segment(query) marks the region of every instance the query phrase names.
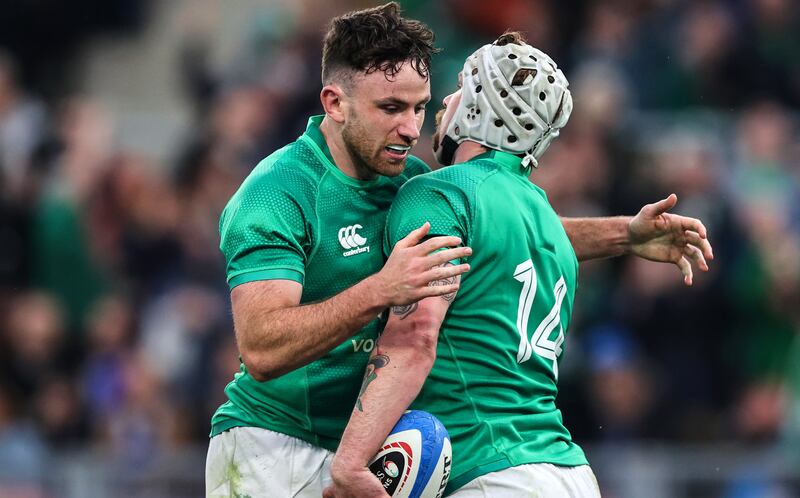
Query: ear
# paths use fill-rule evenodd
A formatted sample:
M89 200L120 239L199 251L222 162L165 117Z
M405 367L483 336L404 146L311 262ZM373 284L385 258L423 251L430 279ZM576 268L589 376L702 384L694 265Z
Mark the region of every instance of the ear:
M335 122L340 123L344 123L348 104L346 95L342 90L340 86L336 84L328 84L321 89L320 97L323 109L328 116Z

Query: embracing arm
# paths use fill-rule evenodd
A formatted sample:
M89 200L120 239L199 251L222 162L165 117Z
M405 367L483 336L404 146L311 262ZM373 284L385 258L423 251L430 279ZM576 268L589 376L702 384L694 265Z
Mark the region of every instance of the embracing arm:
M635 217L624 216L601 218L560 218L565 230L574 248L579 261L631 254L656 262L669 262L678 266L687 285L691 285L693 276L692 262L702 271L708 271L707 260L713 259L713 250L707 238L706 228L700 220L669 213L677 202L677 196L672 194L666 198L653 204L645 205Z
M309 363L322 356L352 335L353 331L364 326L376 317L384 307L375 293L370 291L366 280L324 301L306 305L299 305L303 287L297 282L286 280L269 280L245 283L234 288L231 294L235 332L242 359L252 377L259 381L270 380Z
M410 305L393 307L388 323L372 355L356 405L332 464L333 487L326 490L325 498L362 497L386 497L379 480L368 470L367 465L377 452L393 427L420 391L435 360L439 329L455 293L443 296L428 298ZM454 281L459 277L453 277L450 281Z
M435 267L446 261L470 255L471 249L464 247L457 247L434 253L438 249L458 245L461 241L456 237L435 237L419 243L430 227L426 224L398 242L382 270L340 293L320 302L301 305L302 286L297 282L286 280L274 280L250 282L235 287L231 294L234 323L237 341L243 362L255 380L264 381L277 377L318 359L375 318L385 309L393 305L403 305L427 297L453 293L458 287L457 283L445 286L429 286L428 282L453 277L467 270L469 265Z

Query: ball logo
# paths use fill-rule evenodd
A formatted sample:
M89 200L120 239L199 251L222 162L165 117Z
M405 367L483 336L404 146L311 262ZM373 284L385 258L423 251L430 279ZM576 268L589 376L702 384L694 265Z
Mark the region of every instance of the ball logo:
M387 474L391 477L397 477L399 474L399 470L397 466L394 462L390 461L385 461L384 464L384 469Z
M391 496L401 487L407 482L411 468L412 459L409 453L411 448L402 447L396 443L390 447L384 447L383 451L389 450L381 458L374 461L368 468L380 481L387 493Z
M387 494L393 498L441 498L446 489L450 474L452 450L447 432L439 420L429 413L417 410L411 410L404 413L368 466L369 470L378 478Z

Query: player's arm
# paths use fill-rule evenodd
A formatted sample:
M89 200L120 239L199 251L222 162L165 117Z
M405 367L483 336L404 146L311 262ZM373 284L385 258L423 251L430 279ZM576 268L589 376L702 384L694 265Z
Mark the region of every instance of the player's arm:
M372 354L357 402L332 464L331 473L335 484L324 493L325 498L358 497L386 497L379 480L366 468L369 461L378 451L393 427L420 391L435 361L439 329L455 293L438 297L432 297L410 305L393 307L388 323ZM445 277L435 285L450 286L460 277Z
M713 251L707 236L706 228L700 220L669 213L677 202L677 195L671 194L667 198L652 204L645 205L635 217L626 216L598 218L561 218L562 223L580 261L631 254L653 261L673 263L679 268L687 285L692 285L693 271L692 264L704 272L708 270L707 260L713 259Z
M383 268L377 273L329 299L315 303L301 305L302 285L292 280L270 280L249 282L236 286L231 293L232 306L236 337L243 362L255 380L264 381L274 378L314 361L344 341L356 331L374 319L385 309L391 306L408 304L430 296L439 296L455 292L459 286L457 281L441 286L429 286L429 282L456 276L468 270L468 265L457 265L444 268L433 268L447 261L468 256L472 251L466 247L452 247L462 243L458 237L435 237L419 243L428 234L429 224L425 224L397 243Z

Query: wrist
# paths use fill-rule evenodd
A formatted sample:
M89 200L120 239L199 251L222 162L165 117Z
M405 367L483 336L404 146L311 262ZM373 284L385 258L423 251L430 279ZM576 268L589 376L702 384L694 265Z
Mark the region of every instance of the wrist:
M390 306L389 299L379 274L375 273L366 278L354 286L352 290L356 291L354 294L354 305L363 308L366 313L370 315L380 315L384 310Z
M615 257L623 255L631 254L633 250L633 234L631 225L633 221L633 216L613 216L615 217L603 218L602 229L603 235L600 236L598 241L607 248L604 257Z
M358 285L360 291L358 297L361 303L365 303L370 313L379 314L392 305L391 300L387 292L382 278L378 272L361 281Z
M357 458L353 455L337 452L334 457L331 463L331 473L334 473L338 475L345 475L358 472L366 468L366 463Z
M621 255L627 255L633 253L634 238L633 233L632 224L635 218L631 216L622 216L617 218L621 219L622 225L620 231L620 240L619 245L621 249Z

